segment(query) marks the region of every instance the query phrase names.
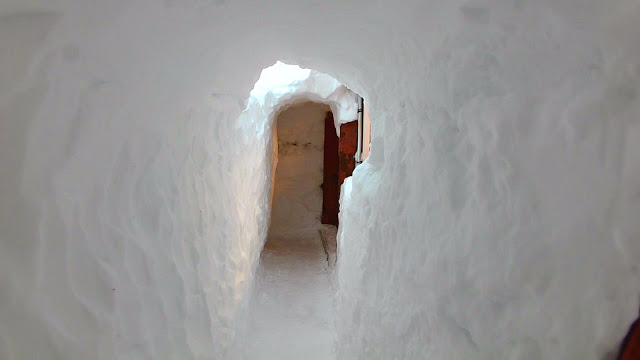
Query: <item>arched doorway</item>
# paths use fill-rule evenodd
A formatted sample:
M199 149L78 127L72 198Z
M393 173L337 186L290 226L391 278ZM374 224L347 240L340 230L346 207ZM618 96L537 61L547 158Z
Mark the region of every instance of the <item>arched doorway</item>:
M341 183L353 172L356 164L356 149L362 136L361 97L327 75L293 66L279 63L264 70L251 93L251 98L242 123L264 123L264 132L258 132L269 139L265 147L265 158L268 164L270 204L268 233L264 232L265 241L255 275L246 335L249 345L243 349L246 359L277 358L314 358L323 359L332 357L335 286L330 285L331 273L336 263L339 203Z
M275 118L274 129L277 140L277 157L269 234L260 258L260 263L257 270L249 336L251 345L247 350L248 358L262 358L277 354L293 359L298 358L330 358L332 350L333 308L333 292L330 282L330 273L335 257L336 226L322 224L323 192L325 153L325 127L327 118L332 118L330 105L305 100L280 110ZM338 155L337 140L330 152ZM295 339L296 346L292 347L291 339ZM333 136L337 138L332 122Z
M320 216L322 208L323 190L323 174L325 154L325 148L324 144L325 132L325 118L332 113L329 105L308 101L295 104L281 111L276 118L277 156L277 163L274 182L274 191L272 203L271 223L269 233L270 238L282 236L317 237L317 231L320 227ZM337 143L335 151L337 155Z

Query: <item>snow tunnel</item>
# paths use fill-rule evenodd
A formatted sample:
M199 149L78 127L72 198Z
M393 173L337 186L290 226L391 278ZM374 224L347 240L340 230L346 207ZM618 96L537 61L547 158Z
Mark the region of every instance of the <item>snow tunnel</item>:
M335 138L335 129L330 107L326 104L304 101L282 110L276 117L275 133L277 137L277 166L275 171L271 218L268 234L256 272L253 306L251 312L248 338L252 339L248 353L251 358L259 358L265 354L288 354L292 357L311 357L320 359L330 357L332 344L331 329L333 313L330 306L334 297L329 280L331 268L335 259L335 241L337 228L333 225L322 225L321 218L323 195L323 161L325 157L324 129L326 118L331 120L330 126ZM295 349L282 339L296 339ZM329 241L333 244L330 250L328 246ZM337 161L337 141L335 151Z
M247 321L242 337L252 339L245 349L245 356L258 359L266 354L285 354L292 358L307 358L312 351L314 358L323 359L332 356L335 290L332 278L337 261L337 238L340 189L342 184L355 170L357 155L356 142L368 142L358 128L364 129L361 97L330 76L316 71L278 62L263 70L250 95L247 106L238 119L239 123L259 124L260 131L253 133L249 142L264 144L264 171L271 173L270 181L264 182L262 194L270 194L268 223L262 225L261 240L263 245L257 265ZM285 339L295 339L296 345L293 349Z
M640 302L640 221L640 156L640 46L637 39L640 10L636 1L527 0L512 2L485 0L446 1L247 1L4 0L0 5L0 359L213 359L258 357L259 344L290 343L324 344L315 353L324 358L487 359L612 359L637 316ZM260 253L268 235L274 174L271 111L283 100L276 91L261 98L248 97L262 70L279 61L324 73L366 99L373 118L370 155L341 186L336 268L329 278L333 293L332 319L315 318L323 331L298 331L295 336L257 339L256 327L272 328L273 319L256 317ZM300 357L293 346L278 358ZM327 103L325 99L304 96L305 100ZM331 108L336 122L341 111Z

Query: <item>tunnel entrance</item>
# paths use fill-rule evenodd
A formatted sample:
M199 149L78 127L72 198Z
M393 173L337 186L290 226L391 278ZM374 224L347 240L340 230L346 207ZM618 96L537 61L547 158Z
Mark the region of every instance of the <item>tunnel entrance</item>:
M338 181L338 139L333 126L333 119L330 107L325 104L308 101L292 105L280 111L276 118L277 157L269 239L283 236L318 237L317 230L322 228L321 215L323 207L334 211L337 219L338 203L337 193ZM331 129L326 130L329 120Z
M275 118L274 137L277 141L277 163L275 173L271 220L267 241L261 254L255 281L255 294L250 327L251 346L247 350L249 358L272 358L309 359L313 358L324 359L331 357L333 320L333 290L330 283L330 270L335 260L336 226L322 224L321 215L323 207L324 167L327 154L338 156L338 143L334 138L325 139L327 119L331 119L332 134L337 140L331 109L328 104L306 101L291 105L279 111ZM335 161L336 180L333 186L337 186L337 161Z
M331 282L331 273L336 263L339 204L341 185L352 173L358 160L362 161L368 151L368 137L363 123L364 105L362 98L332 77L315 71L281 63L277 63L263 71L252 92L241 123L246 125L259 124L258 135L265 144L266 170L270 192L269 221L255 274L247 332L251 344L244 349L246 359L278 358L283 359L324 359L332 357L335 287Z

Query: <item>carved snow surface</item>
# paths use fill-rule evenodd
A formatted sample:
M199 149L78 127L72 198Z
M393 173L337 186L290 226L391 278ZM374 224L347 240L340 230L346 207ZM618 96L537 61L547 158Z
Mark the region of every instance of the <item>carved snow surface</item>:
M367 100L372 122L371 155L343 185L336 271L335 347L339 359L602 359L614 354L638 311L640 299L640 57L638 1L531 0L509 1L483 0L326 0L164 0L5 0L0 2L0 359L236 359L235 351L251 342L244 335L258 260L268 229L272 174L270 115L293 96L246 100L262 69L281 61L326 73ZM295 89L316 93L310 82ZM326 101L337 87L320 94Z

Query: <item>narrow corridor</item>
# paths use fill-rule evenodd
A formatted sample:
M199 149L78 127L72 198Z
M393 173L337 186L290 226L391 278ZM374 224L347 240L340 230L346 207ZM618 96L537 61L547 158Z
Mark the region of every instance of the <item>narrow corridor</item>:
M329 105L310 102L304 102L285 109L277 117L278 158L275 175L271 222L268 239L262 252L256 276L248 345L246 350L248 359L329 359L333 351L333 306L334 292L330 280L331 268L335 262L336 226L321 224L324 147L324 130L325 118L330 111Z

